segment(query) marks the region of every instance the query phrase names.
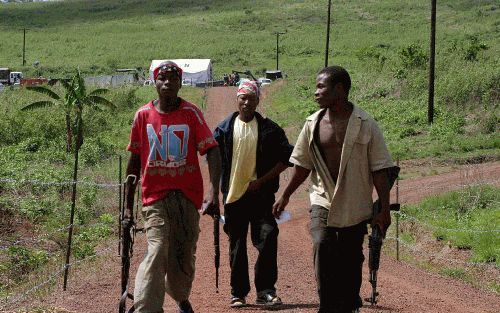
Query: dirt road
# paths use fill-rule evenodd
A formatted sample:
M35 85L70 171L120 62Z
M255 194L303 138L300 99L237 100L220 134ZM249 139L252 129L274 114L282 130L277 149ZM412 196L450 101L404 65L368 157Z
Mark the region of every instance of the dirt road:
M379 277L379 306L364 306L360 312L396 312L469 313L500 312L500 297L496 294L474 288L470 285L461 281L436 275L383 255ZM277 289L285 304L275 309L284 312L317 312L318 303L313 275L311 242L308 230L308 200L305 187L293 196L288 208L292 215L292 220L281 225L279 239L279 277ZM120 269L119 259L114 249L112 254L94 263L88 263L69 278L69 290L52 293L42 302L43 306L63 308L59 312L117 312L120 283L119 277ZM215 293L215 277L213 261L213 249L212 222L210 218L203 216L201 224L202 232L198 243L197 258L197 272L191 299L196 312L214 313L237 312L228 306L230 294L227 238L221 229L221 250L220 289L219 293ZM400 187L400 200L404 203L417 201L434 190L444 191L462 184L465 177L487 181L494 181L498 179L500 171L500 162L469 169L467 168L446 174L402 181ZM208 123L212 127L235 108L235 87L220 87L208 89L208 102L205 115ZM135 245L135 255L132 261L131 277L135 277L136 270L145 252L145 235L138 235ZM370 290L365 263L362 297L368 297ZM173 301L167 297L164 308L165 312L172 313L177 312ZM259 306L251 305L239 310L245 312L266 310ZM254 303L256 290L252 290L247 300L250 304ZM250 248L250 269L255 260L254 248Z

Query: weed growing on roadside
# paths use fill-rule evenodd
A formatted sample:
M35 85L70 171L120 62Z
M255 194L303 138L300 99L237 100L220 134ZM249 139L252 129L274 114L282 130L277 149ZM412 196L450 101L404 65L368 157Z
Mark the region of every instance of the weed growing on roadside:
M433 236L438 240L448 242L457 249L472 250L472 262L495 263L500 266L500 237L498 233L498 225L500 225L500 208L498 204L500 200L500 189L488 186L479 186L477 187L467 187L459 191L451 192L441 195L429 197L416 206L404 206L404 212L415 217L432 232Z

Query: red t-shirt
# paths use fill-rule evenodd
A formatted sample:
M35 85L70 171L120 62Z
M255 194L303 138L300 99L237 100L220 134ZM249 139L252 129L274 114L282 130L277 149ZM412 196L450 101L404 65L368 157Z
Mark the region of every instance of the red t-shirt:
M196 207L200 209L203 199L203 184L198 159L197 150L202 156L211 148L218 145L206 123L202 112L194 105L182 99L179 108L173 112L163 113L158 112L152 101L142 107L136 112L132 127L129 144L127 150L140 155L142 184L142 199L144 207L165 197L169 190L177 189L182 191L186 197L192 201Z

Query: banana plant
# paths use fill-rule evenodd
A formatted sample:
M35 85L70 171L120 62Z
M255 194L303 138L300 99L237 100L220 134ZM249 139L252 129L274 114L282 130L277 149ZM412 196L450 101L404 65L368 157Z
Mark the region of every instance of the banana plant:
M21 110L24 111L47 107L56 106L60 107L64 111L66 126L66 151L71 152L73 137L72 119L72 115L75 114L75 121L77 136L76 149L79 149L83 142L83 122L82 115L84 107L88 107L97 110L101 110L101 107L107 107L113 109L117 107L114 104L102 96L110 90L103 88L99 88L87 93L85 82L79 70L76 73L70 80L59 80L65 91L64 95L59 94L47 86L30 86L26 89L48 96L51 100L40 100L24 106Z

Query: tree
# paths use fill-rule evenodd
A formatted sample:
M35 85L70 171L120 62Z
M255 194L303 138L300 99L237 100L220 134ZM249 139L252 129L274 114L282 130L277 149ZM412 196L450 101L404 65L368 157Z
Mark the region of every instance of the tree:
M84 80L79 70L70 80L61 80L59 81L66 91L63 97L46 86L31 86L26 89L46 95L53 100L43 100L34 102L25 106L21 110L26 111L44 107L57 106L62 108L65 114L66 130L66 151L70 152L72 147L73 129L71 125L72 112L75 114L75 122L77 134L77 150L83 142L83 138L82 134L83 126L82 113L85 106L95 109L100 110L100 106L104 106L110 108L115 108L116 106L108 100L100 96L107 93L110 90L102 88L94 90L87 94Z
M83 142L83 111L85 107L89 107L93 109L100 110L100 106L104 106L115 109L115 105L101 96L109 91L106 89L97 89L87 94L84 80L78 69L74 77L69 81L60 81L66 92L63 98L49 88L44 86L27 87L31 90L47 95L55 101L42 100L32 103L22 108L22 110L30 110L42 107L57 105L61 106L64 110L66 115L67 139L67 150L70 151L72 134L71 127L71 113L75 112L75 125L77 136L74 152L74 164L71 205L70 218L68 233L68 240L65 265L63 290L66 290L69 265L69 261L71 253L71 248L76 200L78 165L79 150Z

